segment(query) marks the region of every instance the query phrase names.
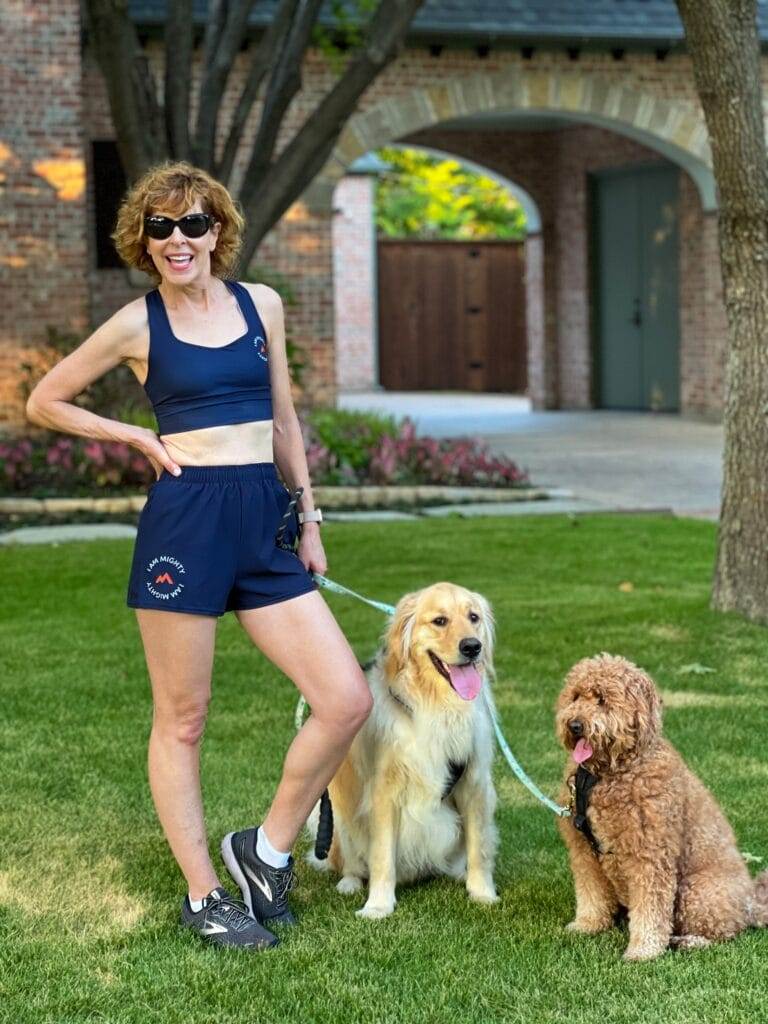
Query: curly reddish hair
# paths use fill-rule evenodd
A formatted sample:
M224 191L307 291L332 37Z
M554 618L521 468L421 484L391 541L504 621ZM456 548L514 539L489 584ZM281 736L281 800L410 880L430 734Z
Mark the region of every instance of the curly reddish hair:
M199 201L204 213L210 214L221 225L216 246L211 255L211 273L218 277L226 277L234 270L241 245L245 222L238 205L224 186L205 171L186 162L167 161L148 170L128 191L121 204L112 238L119 256L128 266L143 271L159 282L160 276L153 261L147 252L144 230L144 216L160 210L179 216Z

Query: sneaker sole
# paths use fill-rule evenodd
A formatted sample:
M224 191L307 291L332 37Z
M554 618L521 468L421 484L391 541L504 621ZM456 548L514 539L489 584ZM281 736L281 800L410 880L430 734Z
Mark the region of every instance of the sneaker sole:
M253 903L249 885L241 869L235 856L232 844L232 840L235 833L231 832L222 839L220 847L221 854L225 865L229 873L240 889L245 903L252 917L255 917L253 909Z

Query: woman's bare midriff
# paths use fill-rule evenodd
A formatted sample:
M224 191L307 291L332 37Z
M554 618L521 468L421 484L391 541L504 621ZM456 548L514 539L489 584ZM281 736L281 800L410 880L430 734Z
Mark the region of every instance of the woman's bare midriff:
M263 420L231 425L211 427L179 433L160 435L160 439L171 457L180 465L240 465L274 461L273 446L273 420Z

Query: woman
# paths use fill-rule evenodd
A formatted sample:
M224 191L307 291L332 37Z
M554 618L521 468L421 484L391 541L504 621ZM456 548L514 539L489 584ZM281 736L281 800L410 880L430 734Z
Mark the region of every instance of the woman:
M325 572L326 564L299 426L291 398L281 300L271 288L226 280L240 246L243 221L225 187L187 163L170 163L150 170L129 192L122 205L113 237L123 261L153 276L159 288L127 304L44 377L29 397L27 417L41 426L103 440L127 442L147 456L158 474L140 519L128 592L128 606L135 608L152 686L154 709L148 760L150 786L159 820L189 888L182 906L182 923L216 944L258 949L277 944L271 925L295 923L286 899L293 880L291 846L372 707L367 683L347 642L313 582L310 571ZM261 826L227 835L221 843L225 864L242 891L243 901L233 901L221 884L208 853L199 779L199 749L209 698L217 617L231 609L254 644L295 683L314 712L290 745L274 800ZM72 403L85 388L119 363L128 363L148 393L158 420L159 432L103 418ZM274 465L291 488L303 487L298 519L304 523L296 554L285 544L296 532L284 530L290 494L277 478Z

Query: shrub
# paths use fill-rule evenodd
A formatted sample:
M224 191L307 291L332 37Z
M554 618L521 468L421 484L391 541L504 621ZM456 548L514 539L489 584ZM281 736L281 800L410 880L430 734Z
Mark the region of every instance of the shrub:
M119 442L104 442L83 438L46 434L0 444L0 493L34 496L71 495L92 495L99 492L118 493L125 491L135 492L155 480L154 470L146 458L127 444Z
M468 438L438 440L430 437L417 437L414 423L407 418L398 425L394 419L373 414L327 409L313 412L305 424L305 442L311 479L317 484L429 484L498 487L520 486L528 482L528 476L510 459L491 455L487 447L476 439Z
M81 394L74 399L73 403L108 418L121 419L120 414L127 409L132 410L135 416L152 416L150 404L142 388L131 369L122 363L94 382ZM85 339L75 334L62 332L52 326L47 328L47 343L37 351L35 362L22 362L19 389L22 400L26 401L37 382L56 364L79 345Z
M393 438L397 436L398 424L394 417L368 412L320 408L309 413L306 420L305 438L308 455L330 482L331 476L339 476L334 482L354 482L366 475L373 453L385 437ZM315 479L310 467L310 475ZM325 449L328 455L322 454Z

